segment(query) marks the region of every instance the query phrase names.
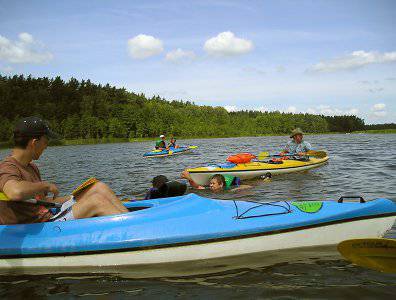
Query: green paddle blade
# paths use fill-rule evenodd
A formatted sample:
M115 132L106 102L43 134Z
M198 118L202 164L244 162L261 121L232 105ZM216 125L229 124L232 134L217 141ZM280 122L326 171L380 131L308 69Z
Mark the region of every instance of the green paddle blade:
M191 145L193 146L188 146L189 149L195 149L199 147L197 146Z

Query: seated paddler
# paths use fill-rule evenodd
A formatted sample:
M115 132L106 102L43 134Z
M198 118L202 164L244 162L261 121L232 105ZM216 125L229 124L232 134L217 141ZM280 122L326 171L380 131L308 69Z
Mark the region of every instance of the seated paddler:
M295 128L291 133L290 137L292 140L287 143L283 150L280 154L287 154L303 156L307 154L308 151L312 150L312 148L311 144L303 140L303 131L299 128Z
M0 201L0 224L33 223L51 221L66 221L76 219L119 214L127 212L127 210L111 189L103 182L98 181L75 196L69 195L60 197L58 186L54 183L42 180L40 171L33 161L39 159L47 147L49 139L57 136L42 119L35 117L28 117L19 121L14 128L13 135L14 146L10 155L4 158L0 164L0 191L10 201ZM55 213L43 206L25 202L26 198L52 202L62 203L60 210Z
M167 148L170 149L168 148L172 148L176 149L180 147L176 144L176 139L172 136L170 139L170 141Z
M156 141L155 149L159 150L163 150L166 149L167 145L166 144L166 140L165 135L161 134L160 136L160 140Z
M200 185L193 180L190 174L186 169L181 174L181 178L187 179L192 187L196 189L210 189L212 192L217 193L224 191L236 191L246 189L252 187L249 185L245 185L241 184L241 180L237 177L230 175L215 174L215 175L211 177L208 187Z

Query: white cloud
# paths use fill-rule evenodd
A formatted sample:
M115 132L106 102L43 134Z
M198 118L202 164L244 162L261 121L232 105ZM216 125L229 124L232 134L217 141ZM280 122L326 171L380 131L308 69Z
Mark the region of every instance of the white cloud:
M383 103L376 103L378 104L374 104L371 109L372 111L372 116L375 117L383 117L387 115L386 109L385 111L386 105Z
M372 108L374 111L380 111L385 109L386 105L383 103L379 103L375 104Z
M215 37L211 38L206 41L204 45L204 49L208 54L216 56L231 56L244 54L252 51L253 47L253 43L249 40L239 38L234 35L234 33L228 31L220 33Z
M312 114L317 114L317 111L315 109L309 108L307 109L307 113Z
M286 110L285 112L290 113L296 113L297 112L297 108L294 106L289 106Z
M337 108L332 107L328 105L320 105L314 108L309 108L305 111L310 114L317 114L330 116L341 115L357 115L359 111L359 110L355 108L345 109L345 110Z
M258 111L263 113L269 111L266 107L262 106L253 110Z
M370 64L387 63L396 62L396 51L393 52L381 53L373 51L371 52L359 51L355 51L350 54L343 57L336 58L331 60L323 61L309 68L307 71L311 72L322 73L327 73L345 70L350 70L360 68Z
M163 44L161 40L149 35L140 34L128 40L128 51L132 58L137 59L143 59L159 54L163 51Z
M165 59L168 61L176 63L184 62L194 60L196 56L194 52L192 51L185 51L179 48L178 49L171 51L167 53Z
M236 106L232 105L228 105L223 107L229 112L234 112L238 111L238 108Z
M33 36L28 33L20 33L18 36L19 40L13 42L6 38L0 35L0 60L4 60L11 63L35 63L37 64L49 62L53 57L51 53L43 50L43 45L39 42L34 40Z

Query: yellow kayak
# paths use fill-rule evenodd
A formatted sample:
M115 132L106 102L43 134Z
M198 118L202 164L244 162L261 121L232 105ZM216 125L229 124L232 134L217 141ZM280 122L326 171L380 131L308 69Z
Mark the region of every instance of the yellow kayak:
M308 161L303 161L291 159L282 161L281 163L259 162L261 161L238 164L232 164L228 163L188 169L188 171L195 182L201 185L208 185L211 177L216 174L223 174L235 176L241 179L252 179L270 173L274 175L306 170L318 167L323 165L327 162L329 158L327 155L323 157L310 157Z
M387 273L396 273L396 239L372 238L368 238L366 239L354 239L341 242L338 246L339 252L349 261L357 265L368 268Z

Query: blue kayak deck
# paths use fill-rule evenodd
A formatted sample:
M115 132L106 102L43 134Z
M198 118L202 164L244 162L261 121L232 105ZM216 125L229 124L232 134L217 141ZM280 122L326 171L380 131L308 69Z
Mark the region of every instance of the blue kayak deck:
M320 210L314 213L307 213L300 210L289 202L283 201L260 204L256 202L211 199L192 194L177 197L133 202L125 204L132 212L119 215L76 220L64 222L10 225L0 225L0 240L8 242L0 244L0 257L71 254L103 251L130 250L154 247L165 247L189 243L209 242L214 241L277 233L284 231L299 230L336 223L345 222L361 219L396 215L396 204L387 199L379 199L363 203L338 203L334 201L324 201Z

